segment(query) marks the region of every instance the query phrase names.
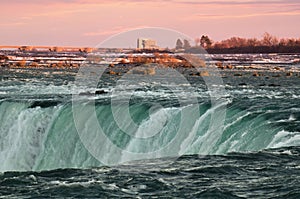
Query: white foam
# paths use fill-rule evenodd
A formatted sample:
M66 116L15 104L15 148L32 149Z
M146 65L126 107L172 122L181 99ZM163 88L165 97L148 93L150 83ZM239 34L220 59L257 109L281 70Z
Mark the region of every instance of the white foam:
M136 138L149 138L161 132L162 130L165 126L169 119L171 115L169 110L162 108L157 111L151 114L150 112L150 118L147 119L142 122L139 126L135 135Z
M62 187L66 187L79 186L87 187L92 184L103 184L103 182L98 180L96 181L95 179L91 179L91 180L83 182L75 182L61 181L57 180L55 181L51 181L49 182L50 184Z
M277 148L293 146L299 146L300 144L300 132L290 132L286 131L282 130L284 131L279 131L274 137L271 143L269 144L267 148Z
M10 113L3 118L2 119L0 129L1 134L0 135L0 163L0 171L7 171L11 170L18 171L25 171L32 170L35 163L36 159L40 153L43 143L44 138L46 135L47 127L49 124L56 108L50 109L42 109L39 107L28 109L26 108L26 104L4 103L0 104L0 109L4 115L6 111Z

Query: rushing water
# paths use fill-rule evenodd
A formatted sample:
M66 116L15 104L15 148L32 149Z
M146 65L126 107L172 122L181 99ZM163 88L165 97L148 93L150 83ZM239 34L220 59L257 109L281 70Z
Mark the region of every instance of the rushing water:
M295 74L291 77L279 76L269 72L261 72L263 76L253 77L251 72L241 71L235 73L222 71L223 87L226 92L218 104L214 106L210 94L201 76L185 76L189 84L177 84L170 89L170 85L160 85L156 82L139 81L137 87L120 82L128 93L133 92L128 104L121 103L126 96L113 92L117 82L121 81L119 76L104 75L96 88L75 83L76 70L19 69L0 69L0 198L57 197L151 197L160 196L186 198L196 197L223 198L253 197L258 198L298 198L300 194L299 177L300 129L299 125L300 111L299 103L300 97L299 85L300 78ZM99 126L114 147L102 142L99 152L94 154L82 139L82 135L88 135L96 140ZM89 111L92 107L100 125L94 125ZM108 93L96 95L89 94L100 88ZM122 116L124 107L129 109L130 117ZM81 94L76 97L84 103L73 103L74 94ZM171 141L180 134L181 143ZM219 117L221 111L225 111L225 118ZM74 115L74 107L78 109L80 114ZM116 120L120 116L122 128ZM112 166L108 167L105 162L113 162ZM156 152L163 147L168 150ZM124 150L120 154L115 148ZM127 151L137 155L132 157ZM134 140L131 135L139 136ZM193 87L191 93L188 87ZM81 120L84 124L78 126Z

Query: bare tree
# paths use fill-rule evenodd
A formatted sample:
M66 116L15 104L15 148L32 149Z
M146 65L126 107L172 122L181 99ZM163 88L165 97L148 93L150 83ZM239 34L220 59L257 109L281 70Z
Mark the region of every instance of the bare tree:
M176 49L182 49L183 47L183 41L182 43L181 39L177 39L176 45Z
M191 48L190 42L186 39L184 39L183 49L184 47L184 49L188 49Z
M200 45L205 48L210 48L212 45L212 41L208 36L204 35L203 34L200 40Z
M279 42L277 38L278 37L273 36L270 34L266 32L267 33L264 33L262 41L262 45L267 46L274 46L279 44Z

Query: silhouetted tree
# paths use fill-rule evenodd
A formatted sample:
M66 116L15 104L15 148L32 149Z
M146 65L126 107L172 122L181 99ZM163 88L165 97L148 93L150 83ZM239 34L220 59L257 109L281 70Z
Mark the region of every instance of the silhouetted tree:
M186 39L184 39L183 49L184 47L184 49L188 49L191 48L190 42Z
M200 40L200 45L205 48L210 48L212 46L212 42L210 38L208 36L202 35L201 39Z
M267 33L264 33L262 41L262 45L267 46L273 46L278 45L279 41L278 40L275 36L273 36L270 34L266 32Z
M266 32L261 39L253 38L246 38L234 37L214 43L210 46L208 41L208 37L204 35L201 37L200 42L201 46L205 47L209 53L277 53L296 53L300 52L300 39L290 38L286 38L278 39L277 37L270 34ZM193 50L195 50L196 46Z
M292 47L292 46L296 46L297 40L295 39L291 38L287 40L287 44L285 45Z
M247 40L247 45L245 46L255 47L256 46L260 46L260 41L256 38L251 38Z
M183 49L183 41L182 43L181 39L177 39L176 45L176 49Z

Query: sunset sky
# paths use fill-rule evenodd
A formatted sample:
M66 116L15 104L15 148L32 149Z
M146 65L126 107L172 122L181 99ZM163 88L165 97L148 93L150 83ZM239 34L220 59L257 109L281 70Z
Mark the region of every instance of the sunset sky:
M95 46L110 36L131 29L147 27L162 27L176 30L185 34L193 38L199 37L203 34L207 34L215 41L226 39L232 36L249 37L256 37L260 38L265 31L279 37L291 37L300 38L300 0L218 0L214 1L200 0L170 0L166 1L156 0L124 0L120 1L108 0L11 0L0 0L1 9L0 16L0 45L40 45L63 46Z

